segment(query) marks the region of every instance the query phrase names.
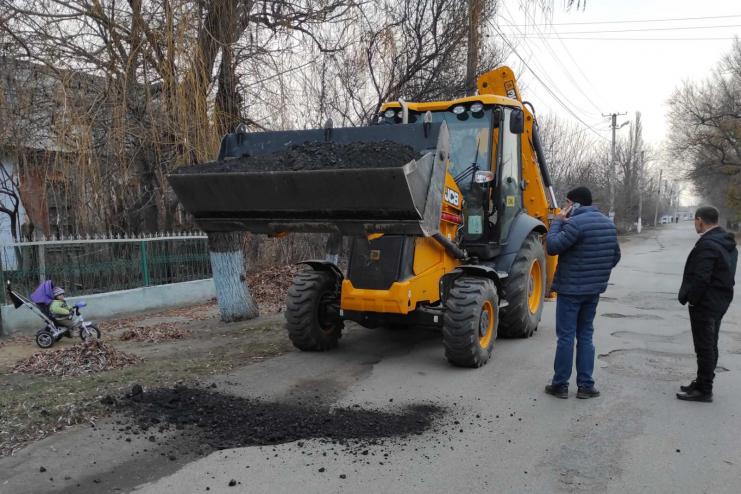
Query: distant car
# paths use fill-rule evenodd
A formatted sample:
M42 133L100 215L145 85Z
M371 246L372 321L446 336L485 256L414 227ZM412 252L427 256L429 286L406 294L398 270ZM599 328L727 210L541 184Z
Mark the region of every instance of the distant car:
M662 216L660 220L660 224L668 224L672 223L672 216Z

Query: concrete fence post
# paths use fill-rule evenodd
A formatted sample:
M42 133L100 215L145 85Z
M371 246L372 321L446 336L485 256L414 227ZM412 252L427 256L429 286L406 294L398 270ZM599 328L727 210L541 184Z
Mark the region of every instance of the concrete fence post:
M37 246L38 268L38 275L39 283L43 283L46 279L46 273L45 250L45 245L41 244Z

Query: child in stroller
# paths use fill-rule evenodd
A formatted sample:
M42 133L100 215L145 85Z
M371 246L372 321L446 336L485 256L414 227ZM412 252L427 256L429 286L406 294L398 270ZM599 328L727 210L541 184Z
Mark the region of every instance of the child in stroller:
M49 306L49 311L56 325L65 327L69 329L74 327L73 316L73 309L68 306L65 300L64 293L64 289L60 287L53 287L53 294L54 298ZM70 331L67 331L66 336L71 337Z
M15 309L25 306L44 321L45 327L36 333L36 344L42 348L49 348L63 336L71 337L73 330L79 330L80 339L84 340L91 338L100 338L100 331L93 323L84 321L79 309L86 306L85 302L79 302L69 307L64 299L64 290L59 287L55 287L52 281L46 280L31 295L30 300L13 290L8 280L6 289Z

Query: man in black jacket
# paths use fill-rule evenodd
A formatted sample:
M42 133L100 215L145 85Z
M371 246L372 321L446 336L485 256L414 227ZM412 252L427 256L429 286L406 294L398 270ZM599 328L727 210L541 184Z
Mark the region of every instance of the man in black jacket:
M689 314L698 368L696 380L687 386L681 386L682 393L677 393L677 399L689 401L711 402L713 385L718 358L718 339L721 320L732 301L738 255L734 236L724 230L718 225L719 213L717 209L711 206L697 208L695 215L695 229L701 236L688 256L678 297L679 302L683 305L689 303Z

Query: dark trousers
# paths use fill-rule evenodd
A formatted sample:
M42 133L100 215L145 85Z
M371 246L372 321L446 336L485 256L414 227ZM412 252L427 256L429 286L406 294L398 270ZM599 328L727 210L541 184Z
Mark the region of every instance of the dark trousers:
M713 388L713 382L718 360L718 341L720 325L724 313L720 313L701 310L690 306L689 311L692 334L695 351L697 358L697 389L703 392L711 393Z
M574 343L576 339L576 355L577 387L594 387L593 373L595 354L595 348L593 344L594 320L599 299L599 294L577 295L559 294L557 299L556 318L557 347L554 362L554 376L551 384L558 386L568 385L574 364Z

